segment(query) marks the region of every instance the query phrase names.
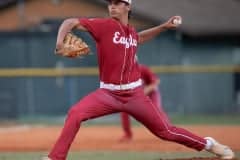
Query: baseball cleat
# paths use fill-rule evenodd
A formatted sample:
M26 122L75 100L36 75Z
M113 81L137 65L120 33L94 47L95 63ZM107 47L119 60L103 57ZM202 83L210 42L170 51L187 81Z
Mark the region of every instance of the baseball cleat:
M208 151L216 155L222 159L233 159L235 156L232 150L227 146L221 144L211 137L205 137L205 139L210 141L212 142L212 146L211 148L206 151Z

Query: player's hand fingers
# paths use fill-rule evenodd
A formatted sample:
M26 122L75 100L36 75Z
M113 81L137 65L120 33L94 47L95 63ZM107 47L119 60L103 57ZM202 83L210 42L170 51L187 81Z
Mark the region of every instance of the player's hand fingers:
M61 55L63 52L63 46L61 44L57 44L54 52L56 55Z
M170 18L167 22L168 27L171 28L176 28L182 24L182 17L180 16L174 16Z
M182 17L180 16L174 16L171 18L171 22L176 25L180 25L182 22Z

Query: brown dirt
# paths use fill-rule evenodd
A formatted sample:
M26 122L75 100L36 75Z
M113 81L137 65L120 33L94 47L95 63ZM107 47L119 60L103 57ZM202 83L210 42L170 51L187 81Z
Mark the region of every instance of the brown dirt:
M186 152L193 151L183 146L173 143L167 142L159 139L154 136L147 130L143 127L133 127L134 136L133 141L125 143L121 143L117 140L121 137L122 133L121 127L117 126L82 126L72 146L71 150L118 150L141 151L160 151L162 152L167 151ZM49 150L54 143L60 132L61 127L57 126L13 126L10 127L6 126L2 126L0 129L0 151L44 151ZM201 136L211 136L215 138L221 142L232 147L233 150L240 151L240 142L239 144L240 136L240 126L200 126L181 126Z
M82 126L72 146L71 150L77 150L75 151L84 150L121 150L138 151L142 151L179 152L188 152L193 151L183 146L173 143L166 142L159 139L154 136L147 130L143 127L133 127L134 139L130 142L121 143L118 141L122 134L122 129L118 126L94 126L88 127ZM3 125L0 128L0 151L8 151L12 152L19 151L44 151L49 150L54 143L61 130L61 127L45 126L21 126ZM240 138L240 126L207 126L181 126L201 136L211 136L217 139L221 142L232 147L236 151L240 151L240 146L239 142ZM219 158L213 157L207 157L203 158L199 157L192 157L194 158L174 159L175 160L220 160Z

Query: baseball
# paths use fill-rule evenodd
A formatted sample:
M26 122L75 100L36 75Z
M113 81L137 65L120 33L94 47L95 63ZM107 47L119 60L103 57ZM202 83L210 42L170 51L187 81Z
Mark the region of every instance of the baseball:
M178 25L182 24L182 22L181 18L176 18L173 20L173 24Z

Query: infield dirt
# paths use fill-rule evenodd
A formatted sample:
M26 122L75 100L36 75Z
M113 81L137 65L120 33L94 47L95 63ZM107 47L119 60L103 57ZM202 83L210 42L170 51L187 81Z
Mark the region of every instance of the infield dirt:
M85 126L83 125L80 130L71 148L72 151L99 150L126 151L148 151L171 152L193 152L193 150L178 144L164 141L159 139L153 135L145 128L141 126L133 127L134 136L132 141L123 143L124 142L119 142L119 137L120 138L122 134L122 130L120 126ZM2 126L0 129L0 151L48 151L52 146L55 142L61 130L61 126L28 126ZM235 151L240 151L240 126L219 126L221 125L216 126L210 125L211 126L201 125L192 126L186 125L188 126L179 126L189 130L203 137L207 136L211 136L213 137L222 143L228 145ZM195 158L191 158L191 160L214 160L218 158ZM182 158L177 160L183 160Z

